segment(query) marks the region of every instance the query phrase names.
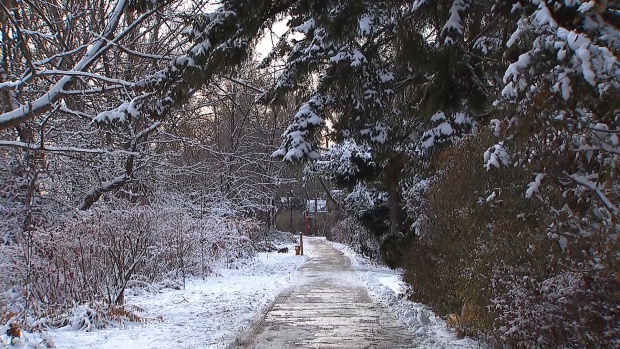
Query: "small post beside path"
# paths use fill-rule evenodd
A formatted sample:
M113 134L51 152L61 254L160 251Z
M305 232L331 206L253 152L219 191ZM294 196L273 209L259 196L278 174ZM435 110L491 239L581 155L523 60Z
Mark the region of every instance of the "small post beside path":
M299 243L300 255L303 255L303 233L300 232L300 238Z

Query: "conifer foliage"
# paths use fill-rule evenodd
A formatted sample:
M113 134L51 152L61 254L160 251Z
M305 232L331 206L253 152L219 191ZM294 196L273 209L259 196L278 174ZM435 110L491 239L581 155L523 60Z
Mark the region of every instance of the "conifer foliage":
M311 169L335 179L350 189L346 203L353 214L381 237L384 255L408 266L419 298L432 288L440 292L425 300L451 312L464 305L477 311L468 325L506 343L533 346L613 346L618 337L614 296L599 290L614 289L617 271L618 158L619 8L612 1L543 0L519 1L418 0L414 1L298 1L262 2L248 15L249 1L224 1L221 8L194 28L195 45L188 58L206 78L216 66L225 69L248 53L260 32L277 20L287 20L290 28L263 63L264 67L283 61L278 80L258 100L262 103L277 103L285 94L293 94L302 101L274 155L289 161L321 159ZM423 283L424 265L438 273L430 286ZM409 245L422 262L414 265L403 246ZM479 156L480 162L459 158L459 151ZM319 146L324 138L335 142L325 154ZM461 197L451 198L456 192L444 188L461 184ZM547 331L556 323L576 331ZM576 312L568 304L581 301L585 306ZM457 279L461 288L441 294L443 286L454 289ZM459 168L473 177L463 178L454 172ZM581 315L585 325L571 326ZM462 202L463 207L448 205L444 201ZM468 270L468 278L458 274L462 267ZM507 247L513 251L497 259ZM390 244L391 239L410 243ZM516 216L524 223L513 224Z
M492 86L501 81L498 67L490 57L496 56L506 31L497 15L510 10L490 1L278 1L274 2L224 1L219 9L198 19L188 34L194 45L186 57L181 57L164 75L191 75L190 82L195 82L198 76L207 80L216 71L227 71L245 57L264 29L277 20L286 20L290 28L261 65L284 61L277 80L258 100L264 103L277 103L285 94L294 94L303 101L284 134L281 146L273 155L288 161L317 160L320 156L319 145L324 138L340 143L351 142L372 149L372 166L365 167L373 173L362 173L356 178L348 178L389 194L391 235L404 233L400 184L403 170L411 165L410 159L428 156L438 144L446 144L472 129L479 117L487 112Z

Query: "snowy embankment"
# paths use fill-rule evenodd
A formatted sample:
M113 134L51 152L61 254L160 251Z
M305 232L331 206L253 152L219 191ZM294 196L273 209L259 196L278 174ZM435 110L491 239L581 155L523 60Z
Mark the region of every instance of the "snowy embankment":
M306 257L295 256L294 252L286 254L273 253L262 253L240 265L238 269L223 269L218 271L218 276L201 279L193 279L188 281L184 290L163 289L155 293L148 293L143 291L127 292L127 303L144 308L147 312L146 317L159 320L150 321L144 324L129 323L119 328L111 328L89 332L75 331L64 329L49 331L46 335L52 339L58 349L97 348L144 348L224 348L235 340L236 336L250 326L253 321L258 319L270 304L284 288L296 279L299 267L306 261Z
M404 296L409 286L402 280L402 271L394 270L376 263L355 252L348 246L339 243L328 241L333 247L343 252L351 261L357 276L365 285L369 295L374 302L386 307L410 331L419 338L416 348L443 348L448 349L455 348L478 348L485 347L483 344L469 338L457 339L455 332L447 327L444 319L437 316L427 307L422 304L409 301Z

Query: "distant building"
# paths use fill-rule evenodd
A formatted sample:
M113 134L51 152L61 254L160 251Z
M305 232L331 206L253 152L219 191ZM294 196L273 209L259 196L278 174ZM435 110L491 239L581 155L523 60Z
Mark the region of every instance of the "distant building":
M275 221L276 229L283 231L289 231L295 233L306 232L310 235L321 236L325 236L337 221L339 216L339 212L335 204L331 201L324 198L307 199L299 205L299 199L286 197L281 200L276 214ZM309 215L306 221L306 211Z
M306 209L309 213L310 214L320 213L324 213L328 212L328 209L327 200L323 199L308 199L310 200L306 200Z

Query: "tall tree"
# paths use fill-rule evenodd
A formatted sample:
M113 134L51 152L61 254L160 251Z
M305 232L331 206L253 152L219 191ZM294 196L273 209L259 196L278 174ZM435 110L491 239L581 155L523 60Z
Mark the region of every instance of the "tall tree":
M416 157L429 155L434 145L450 139L471 128L477 119L488 111L492 87L501 82L499 48L508 39L506 24L510 19L510 7L490 1L438 1L392 1L384 2L362 1L223 1L219 9L196 20L192 30L188 31L194 47L161 76L174 80L174 76L183 76L192 84L213 78L215 72L228 71L247 58L264 29L279 20L286 19L290 27L263 63L265 67L275 61L285 61L277 80L259 99L265 103L277 103L285 94L295 94L304 100L283 136L282 146L273 154L289 161L310 160L320 158L318 144L325 134L334 142L350 141L371 149L372 161L381 171L374 171L374 179L366 178L366 184L389 193L390 230L394 235L403 231L402 222L401 182L405 171Z
M74 207L88 209L106 193L113 192L125 186L134 186L130 191L140 189L142 179L138 174L150 161L148 141L164 121L147 115L136 115L132 110L145 100L135 89L135 81L149 72L156 71L169 64L172 54L182 54L178 48L185 40L178 35L183 28L176 12L183 8L191 13L192 8L171 2L163 2L143 9L133 1L101 2L103 1L58 1L50 2L12 1L4 2L0 11L0 39L2 43L0 54L0 150L4 166L2 172L2 206L13 223L3 222L2 232L10 237L33 225L51 224ZM109 127L108 119L124 114L124 121ZM192 11L203 8L197 1Z

